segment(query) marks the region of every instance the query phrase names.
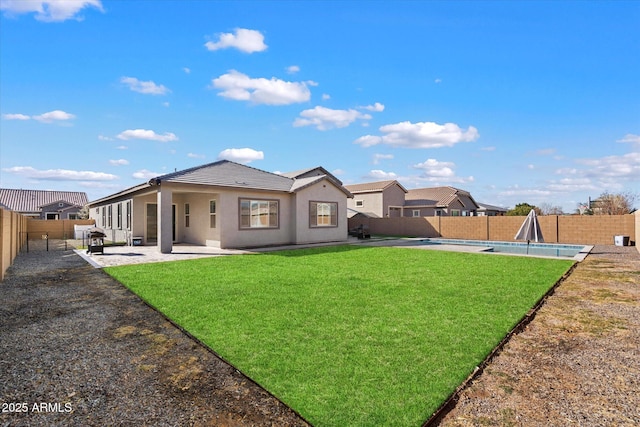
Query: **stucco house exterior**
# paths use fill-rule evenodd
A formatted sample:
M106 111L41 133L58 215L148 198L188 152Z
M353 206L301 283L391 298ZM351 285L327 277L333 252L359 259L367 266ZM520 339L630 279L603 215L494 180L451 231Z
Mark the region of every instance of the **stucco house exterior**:
M33 219L56 220L70 220L79 219L79 212L84 206L88 204L88 198L85 192L41 190L9 189L1 188L0 191L0 205L6 209L14 211Z
M374 218L393 217L455 216L476 216L480 207L473 198L469 192L451 186L423 188L407 190L396 180L381 181L344 186L354 195L354 199L348 201L350 216L361 215Z
M380 218L392 216L391 209L404 204L407 191L398 181L394 180L381 181L344 186L353 194L354 198L347 201L350 213L350 217L359 214L369 217L376 218Z
M226 160L212 163L156 177L144 183L100 199L90 202L90 217L96 221L96 225L104 230L109 240L130 242L139 240L146 245L157 245L161 252L170 254L174 242L228 248L245 248L275 245L347 241L347 200L352 196L338 179L321 167L312 168L286 174L276 174Z
M401 216L411 216L415 217L432 216L476 216L479 206L469 192L454 187L444 186L409 190L406 195L404 206L402 207Z

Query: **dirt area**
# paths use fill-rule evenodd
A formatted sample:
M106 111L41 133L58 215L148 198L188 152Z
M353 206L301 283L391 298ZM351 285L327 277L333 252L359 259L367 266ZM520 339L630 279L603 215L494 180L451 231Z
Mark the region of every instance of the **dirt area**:
M445 416L439 426L640 426L640 312L640 255L633 247L596 246L592 252L554 292L523 332L512 337L501 353L493 359L484 371L461 395L455 408Z
M305 421L271 395L170 323L99 269L91 267L71 250L37 251L20 254L0 285L0 426L86 425L305 426ZM441 419L441 426L640 425L640 286L640 256L636 249L598 245L546 302L526 329L515 336L461 395L455 408Z
M25 426L76 425L90 426L119 425L190 426L303 426L307 424L290 409L239 372L179 330L101 270L93 268L73 252L59 250L48 252L39 251L20 254L0 286L0 417L0 426Z

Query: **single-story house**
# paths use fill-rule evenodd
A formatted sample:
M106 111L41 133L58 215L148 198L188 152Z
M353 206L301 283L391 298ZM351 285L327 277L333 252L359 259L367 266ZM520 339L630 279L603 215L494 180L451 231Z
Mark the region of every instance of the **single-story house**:
M79 212L84 206L88 204L88 198L86 192L59 191L8 189L1 188L0 191L0 205L9 210L14 211L33 219L59 220L70 219L79 219Z
M353 194L354 198L347 201L350 212L350 217L360 214L366 217L373 218L381 218L391 216L391 207L396 206L403 206L407 191L397 180L382 181L358 184L346 185L345 188Z
M348 237L347 210L347 199L353 197L337 178L320 166L286 174L276 174L226 160L216 162L155 177L146 182L90 203L90 217L96 221L96 226L104 229L108 239L127 242L140 241L147 245L157 245L161 252L170 254L174 242L229 248L244 248L277 245L346 241Z
M501 207L478 202L479 207L477 211L478 216L505 216L508 209Z

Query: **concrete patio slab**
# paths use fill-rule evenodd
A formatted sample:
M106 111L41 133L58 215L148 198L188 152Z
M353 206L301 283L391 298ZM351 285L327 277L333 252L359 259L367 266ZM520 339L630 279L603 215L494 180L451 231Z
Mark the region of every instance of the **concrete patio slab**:
M75 252L90 264L97 268L123 265L173 261L209 257L257 253L252 251L223 249L214 247L176 244L170 254L164 254L160 252L156 246L105 246L104 253L88 254L86 250L75 249Z

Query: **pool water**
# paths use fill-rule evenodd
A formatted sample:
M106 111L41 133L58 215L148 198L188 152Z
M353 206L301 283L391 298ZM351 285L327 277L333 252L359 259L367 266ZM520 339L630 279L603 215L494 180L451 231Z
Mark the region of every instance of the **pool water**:
M431 238L422 240L422 244L430 245L435 244L459 245L468 246L480 246L487 247L488 252L506 253L524 255L553 257L564 258L573 258L581 254L587 255L591 246L564 244L530 243L522 242L486 241Z

